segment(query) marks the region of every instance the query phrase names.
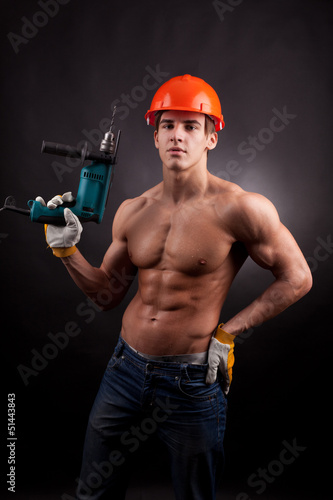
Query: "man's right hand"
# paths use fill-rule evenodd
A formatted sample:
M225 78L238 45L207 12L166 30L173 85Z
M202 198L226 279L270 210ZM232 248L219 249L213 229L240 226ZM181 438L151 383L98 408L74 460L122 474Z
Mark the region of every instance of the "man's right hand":
M79 241L83 229L78 217L68 208L64 208L64 217L66 222L66 226L45 225L45 234L47 243L51 248L55 256L60 257L66 257L73 254L77 250L76 245ZM58 195L54 197L46 204L43 198L37 195L36 201L39 201L43 206L47 206L51 210L56 208L66 202L70 202L74 200L71 192L65 192L62 196Z

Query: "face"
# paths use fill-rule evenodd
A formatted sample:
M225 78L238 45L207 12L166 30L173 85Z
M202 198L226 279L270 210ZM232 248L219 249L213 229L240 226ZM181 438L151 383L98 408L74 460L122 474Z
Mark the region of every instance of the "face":
M217 132L206 135L205 128L205 116L201 113L182 111L166 111L162 114L158 130L154 132L155 145L159 152L163 164L167 169L182 171L198 165L206 167L207 159L207 151L215 148L217 143Z

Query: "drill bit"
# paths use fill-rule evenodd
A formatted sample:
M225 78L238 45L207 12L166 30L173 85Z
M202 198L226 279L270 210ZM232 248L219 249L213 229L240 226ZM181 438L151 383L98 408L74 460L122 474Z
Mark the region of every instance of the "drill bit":
M112 115L111 120L110 126L110 130L111 132L113 127L115 115L116 113L116 108L118 107L114 106Z

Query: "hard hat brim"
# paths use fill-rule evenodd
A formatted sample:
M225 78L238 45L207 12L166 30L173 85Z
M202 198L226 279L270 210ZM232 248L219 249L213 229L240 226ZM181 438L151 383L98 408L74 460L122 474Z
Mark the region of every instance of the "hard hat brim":
M144 116L148 126L149 125L155 126L155 116L157 112L162 111L173 111L171 110L179 111L198 112L206 115L210 117L214 121L215 125L215 129L217 132L221 130L225 127L225 123L222 115L218 117L190 107L178 106L171 106L173 107L168 107L156 109L149 109Z

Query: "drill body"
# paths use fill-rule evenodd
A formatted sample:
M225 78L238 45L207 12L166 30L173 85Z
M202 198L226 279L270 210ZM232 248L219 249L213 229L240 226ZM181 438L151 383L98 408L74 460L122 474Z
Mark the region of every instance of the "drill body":
M109 190L112 184L112 180L114 171L114 164L110 163L103 163L98 161L94 161L90 164L82 168L80 176L80 181L76 198L73 202L66 203L52 210L42 205L39 201L33 200L28 200L28 205L30 209L30 221L58 225L65 225L63 212L66 207L71 209L81 222L91 222L101 223L107 201Z

